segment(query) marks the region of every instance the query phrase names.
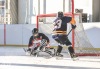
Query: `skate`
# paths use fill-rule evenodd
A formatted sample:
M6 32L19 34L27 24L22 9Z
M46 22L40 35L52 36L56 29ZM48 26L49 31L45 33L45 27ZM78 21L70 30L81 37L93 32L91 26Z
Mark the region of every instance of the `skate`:
M69 53L73 61L78 60L78 57L75 53L73 48L72 47L68 47Z
M71 54L71 57L73 61L79 60L78 56L74 54Z
M56 53L56 59L59 60L63 59L63 55L59 53Z

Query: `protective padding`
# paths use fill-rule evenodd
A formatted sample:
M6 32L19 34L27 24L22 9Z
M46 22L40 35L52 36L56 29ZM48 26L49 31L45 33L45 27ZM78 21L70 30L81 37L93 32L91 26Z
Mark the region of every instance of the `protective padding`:
M71 47L68 47L69 53L74 53L74 51L73 47L69 46Z

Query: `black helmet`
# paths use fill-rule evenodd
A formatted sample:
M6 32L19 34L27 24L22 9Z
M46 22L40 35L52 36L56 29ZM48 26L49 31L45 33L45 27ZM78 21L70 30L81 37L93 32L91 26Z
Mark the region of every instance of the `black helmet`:
M38 29L36 28L35 27L32 31L33 35L35 33L38 33Z
M64 16L63 13L64 12L59 11L57 15L58 15L59 18L62 18Z
M38 29L36 28L35 27L32 31L34 39L37 38L38 38Z

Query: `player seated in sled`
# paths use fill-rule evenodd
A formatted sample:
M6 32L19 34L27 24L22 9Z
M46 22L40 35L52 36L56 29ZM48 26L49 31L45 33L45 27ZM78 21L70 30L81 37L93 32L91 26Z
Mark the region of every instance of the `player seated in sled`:
M52 56L55 54L55 50L52 46L51 48L49 44L50 43L49 39L45 34L41 33L39 33L37 28L35 28L32 30L32 34L33 34L30 38L29 40L28 49L25 51L31 54L30 55L38 56L39 54L39 52L45 52ZM52 48L53 52L51 50Z

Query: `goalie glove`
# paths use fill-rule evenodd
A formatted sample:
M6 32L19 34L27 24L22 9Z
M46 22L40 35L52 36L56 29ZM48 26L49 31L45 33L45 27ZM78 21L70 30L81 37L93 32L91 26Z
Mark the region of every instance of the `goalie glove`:
M72 25L72 29L75 29L76 27L76 25Z

